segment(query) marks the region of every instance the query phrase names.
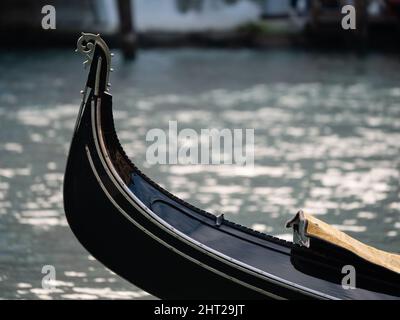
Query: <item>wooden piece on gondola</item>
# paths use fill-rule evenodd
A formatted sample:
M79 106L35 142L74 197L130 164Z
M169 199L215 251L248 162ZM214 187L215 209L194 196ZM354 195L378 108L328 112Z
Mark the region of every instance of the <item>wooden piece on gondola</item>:
M310 238L316 238L349 251L364 259L369 262L400 274L400 255L383 251L367 245L355 239L313 216L302 211L300 211L292 220L287 223L287 227L293 227L297 241L301 245L311 247Z

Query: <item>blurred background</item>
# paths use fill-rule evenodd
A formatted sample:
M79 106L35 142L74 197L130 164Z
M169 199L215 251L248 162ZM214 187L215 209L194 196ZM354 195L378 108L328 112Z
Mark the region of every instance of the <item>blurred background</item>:
M66 222L63 209L62 183L68 149L86 75L82 67L83 57L73 53L81 31L101 33L115 53L111 78L116 127L123 146L134 162L156 181L178 196L208 211L225 214L229 219L261 231L287 239L292 236L284 229L284 223L300 209L304 209L364 242L387 251L400 252L399 150L400 146L400 57L399 53L400 1L396 0L307 0L85 0L75 1L3 0L0 18L0 299L130 299L155 298L118 277L98 263L76 240ZM180 129L225 128L255 128L255 168L235 166L174 165L152 166L145 161L147 131L153 128L167 129L169 120L177 120ZM356 8L357 29L343 30L341 8L350 3ZM41 287L43 265L54 265L58 285L52 291ZM42 22L47 13L41 10L46 4L55 7L55 29L43 29Z

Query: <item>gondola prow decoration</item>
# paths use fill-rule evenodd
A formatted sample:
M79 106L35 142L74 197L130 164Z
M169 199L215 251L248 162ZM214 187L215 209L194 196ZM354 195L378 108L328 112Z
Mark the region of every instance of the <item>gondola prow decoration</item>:
M78 38L76 51L85 55L88 59L83 63L85 68L90 65L90 70L87 85L95 90L95 94L97 97L101 91L109 91L110 86L109 79L109 73L114 70L111 67L111 59L112 55L105 41L101 38L99 34L83 33L79 39Z

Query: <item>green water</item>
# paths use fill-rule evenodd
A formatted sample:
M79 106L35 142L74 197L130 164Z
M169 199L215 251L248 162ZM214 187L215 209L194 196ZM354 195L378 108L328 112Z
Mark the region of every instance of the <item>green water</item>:
M111 76L116 125L120 139L129 155L148 175L175 194L208 211L224 214L230 219L262 231L285 238L291 237L283 224L300 209L305 209L366 243L391 251L400 252L399 150L400 146L400 59L390 55L371 55L361 58L348 54L307 53L303 51L197 50L183 49L179 50L141 51L136 63L124 63L118 53L113 62L115 71ZM64 217L62 199L62 182L67 152L86 74L81 68L82 58L70 51L20 52L0 53L0 298L70 299L119 298L131 299L152 297L113 274L92 258L72 235ZM152 166L146 163L146 132L153 128L168 129L168 120L177 120L179 128L192 128L199 132L204 128L255 128L255 168L235 166L192 166L172 165ZM53 291L42 289L42 265L53 265L56 269L57 286Z

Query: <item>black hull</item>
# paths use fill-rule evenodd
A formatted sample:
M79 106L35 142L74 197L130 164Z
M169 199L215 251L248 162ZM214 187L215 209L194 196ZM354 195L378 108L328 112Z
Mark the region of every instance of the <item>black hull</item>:
M262 294L233 283L229 280L214 273L183 257L161 242L165 240L172 243L171 238L158 236L159 241L147 234L142 226L127 219L109 198L118 194L102 168L94 150L90 148L84 148L88 140L77 135L68 162L64 190L66 195L65 208L68 222L72 230L81 243L97 259L117 274L154 295L161 298L170 299L193 299L200 298L219 299L223 298L234 299L259 299L265 297ZM134 210L130 210L130 215L141 220L140 213ZM100 183L111 188L105 190L100 187ZM95 169L98 177L93 172L92 165ZM90 164L89 154L93 158ZM126 204L120 204L122 209Z
M322 255L215 217L178 199L164 190L141 173L128 159L119 143L113 124L111 96L105 92L108 65L99 63L99 59L106 62L105 52L96 46L87 85L87 89L71 145L64 181L64 205L68 222L73 232L85 248L97 259L114 272L141 288L162 299L399 299L400 293L398 275L374 267L359 260L355 257L332 251L327 255ZM360 271L357 290L345 290L341 285L341 267L346 264L355 264Z
M247 299L290 298L309 298L309 296L287 290L280 285L267 284L264 289L248 284L259 282L247 274L228 266L180 241L166 232L158 228L138 211L134 209L128 201L122 197L104 169L98 156L91 130L83 130L91 126L90 117L91 109L89 106L83 113L81 126L73 140L67 165L64 186L65 202L64 204L68 222L72 230L83 246L97 259L117 274L154 295L164 299ZM236 281L232 281L232 275L237 276ZM128 213L129 218L120 211Z

